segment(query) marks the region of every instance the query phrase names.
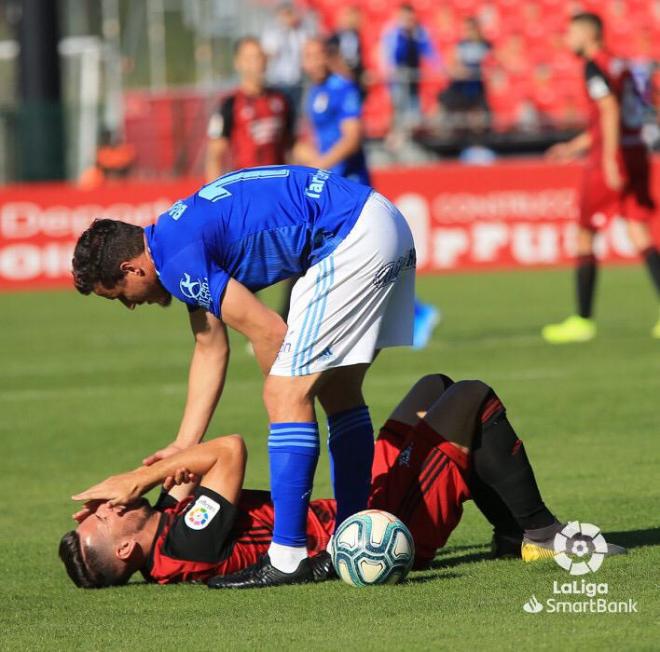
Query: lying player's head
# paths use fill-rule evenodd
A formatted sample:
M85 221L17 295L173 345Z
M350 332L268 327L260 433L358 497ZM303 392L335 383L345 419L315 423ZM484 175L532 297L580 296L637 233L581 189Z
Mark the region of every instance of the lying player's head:
M262 84L265 76L267 62L265 53L258 39L253 36L246 36L241 38L235 43L234 50L234 66L241 79L251 81L258 84Z
M103 219L95 221L80 237L76 245L72 262L74 283L79 292L86 295L93 293L109 299L117 299L130 309L145 303L156 303L165 307L171 303L171 296L160 283L154 265L145 249L144 231L141 227L114 220Z
M99 505L95 512L86 517L77 528L64 535L59 545L59 555L65 565L68 575L77 586L83 588L100 588L124 584L129 580L131 575L141 566L148 551L141 550L137 537L151 512L147 501L143 500L122 510L110 506L107 502Z
M322 82L328 75L330 71L330 52L327 41L320 37L314 37L307 40L303 47L302 60L302 66L305 73L313 82L318 83Z
M603 23L600 17L593 13L586 12L575 14L571 19L567 34L567 42L570 49L576 54L580 56L585 56L590 47L599 46L603 40Z

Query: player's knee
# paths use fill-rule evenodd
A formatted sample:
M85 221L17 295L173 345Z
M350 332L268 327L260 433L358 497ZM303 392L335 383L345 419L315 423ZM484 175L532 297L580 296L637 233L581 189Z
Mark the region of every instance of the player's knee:
M480 380L462 380L454 383L453 391L458 393L466 404L473 406L475 411L478 411L488 396L494 394L493 389L486 383Z
M263 401L271 421L278 421L282 418L287 419L292 415L313 405L313 400L310 396L309 392L309 388L306 384L294 382L286 382L287 379L275 376L269 376L266 380L263 391Z
M247 448L244 440L242 436L238 434L227 435L223 440L228 454L232 459L235 464L239 464L244 467L247 461Z
M426 394L439 396L441 394L450 386L455 383L452 379L446 375L441 373L435 374L428 374L424 376L416 383L416 387L423 391Z

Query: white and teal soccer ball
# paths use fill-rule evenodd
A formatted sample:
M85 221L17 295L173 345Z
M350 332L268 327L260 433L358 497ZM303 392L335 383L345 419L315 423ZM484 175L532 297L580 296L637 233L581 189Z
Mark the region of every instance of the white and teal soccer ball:
M410 531L399 519L387 512L379 510L365 510L346 519L337 530L331 542L330 550L334 567L340 578L345 582L356 587L378 584L395 584L404 579L412 566L414 558L414 543Z

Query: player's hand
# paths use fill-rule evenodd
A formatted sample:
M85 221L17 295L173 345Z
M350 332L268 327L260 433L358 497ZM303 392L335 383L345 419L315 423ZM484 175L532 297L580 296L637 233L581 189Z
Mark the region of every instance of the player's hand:
M199 479L197 475L193 473L188 469L183 467L176 470L175 474L165 479L162 486L165 491L170 491L175 486L191 483L196 483Z
M295 164L312 167L316 167L315 164L319 157L317 150L310 143L303 141L298 141L294 146L292 150L292 158Z
M142 463L146 466L150 466L155 463L161 460L176 454L184 450L185 449L174 442L166 447L157 451L151 455L143 459Z
M72 499L78 501L85 501L85 505L82 511L89 509L94 501L108 502L111 506L128 505L138 500L144 492L144 488L140 482L136 472L129 472L110 477L98 484L93 486L82 492L73 496Z
M549 148L545 153L545 158L550 161L559 162L567 162L573 159L574 157L570 143L557 143Z
M100 504L101 504L105 501L99 500L91 500L84 503L83 507L72 515L72 518L79 524L83 522L87 518L96 512Z
M621 190L624 184L624 180L619 167L618 161L614 158L605 158L603 161L603 170L605 182L608 188L613 191L617 191Z

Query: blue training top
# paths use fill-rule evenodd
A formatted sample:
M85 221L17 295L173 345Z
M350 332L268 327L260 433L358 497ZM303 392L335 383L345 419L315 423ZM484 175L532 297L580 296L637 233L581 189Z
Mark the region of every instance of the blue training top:
M313 128L315 140L319 152L323 154L330 150L341 138L341 124L345 119L361 118L361 101L359 89L355 83L336 74L331 74L322 83L311 86L309 90L306 102L306 112ZM334 166L331 171L357 182L369 185L370 181L364 152L361 147L358 152Z
M186 199L178 201L151 226L145 228L147 244L161 282L169 292L193 309L201 307L220 318L222 297L230 278L234 278L254 292L292 276L300 274L332 253L352 229L372 189L321 170L296 166L269 166L242 170L222 176Z

